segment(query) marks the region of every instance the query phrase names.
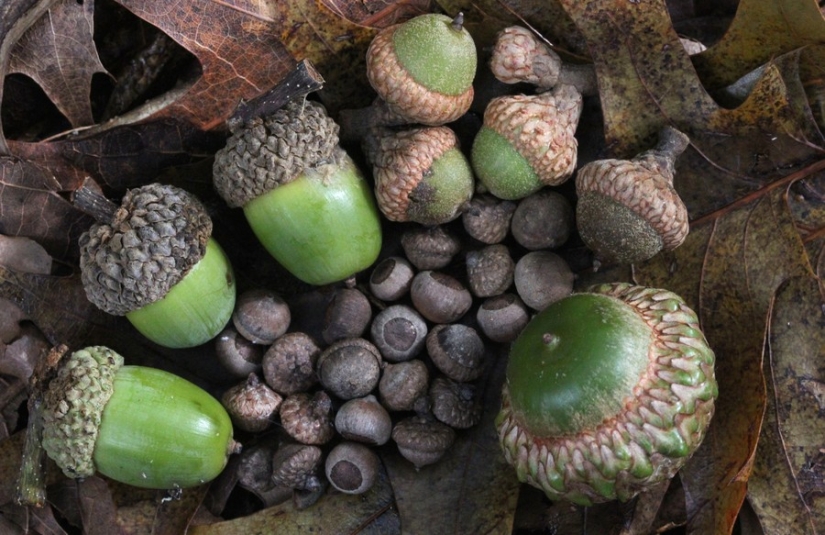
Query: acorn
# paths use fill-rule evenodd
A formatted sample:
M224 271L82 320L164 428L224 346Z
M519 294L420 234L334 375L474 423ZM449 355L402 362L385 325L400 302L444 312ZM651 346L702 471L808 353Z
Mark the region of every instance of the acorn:
M389 221L402 222L409 221L431 226L449 222L459 217L473 194L475 183L471 166L461 151L456 134L447 127L420 127L397 131L378 129L365 140L364 146L368 159L372 162L376 199L380 210Z
M368 267L377 259L382 240L380 219L370 187L353 161L338 145L338 125L328 117L323 106L312 101L293 101L270 116L254 119L244 127L233 132L225 147L216 154L213 169L214 186L230 207L242 207L246 218L258 239L275 259L299 279L310 284L321 285L343 280Z
M601 260L626 264L637 263L651 258L663 250L673 250L684 242L689 232L689 215L686 207L673 186L676 159L688 146L690 138L672 127L665 127L659 135L659 142L654 149L641 153L631 160L606 159L588 163L579 170L576 180L578 200L576 208L576 222L579 233L586 244Z
M501 409L496 421L500 442L508 462L514 466L519 479L544 491L551 500L565 499L584 505L616 499L626 501L650 486L673 477L701 444L711 419L718 390L714 372L714 355L700 328L697 316L678 295L666 290L616 283L597 286L584 293L574 294L552 304L535 316L511 346Z
M127 191L110 220L94 224L79 238L81 278L87 298L100 309L112 315L125 316L144 336L161 345L172 348L192 347L205 343L219 334L229 321L235 304L236 290L232 268L223 250L211 236L212 222L204 207L194 196L179 188L170 185L151 184Z
M43 421L42 447L69 478L83 478L98 473L120 482L143 488L168 489L192 487L211 480L223 470L230 454L239 451L239 445L234 441L230 417L218 401L196 385L166 371L139 366L124 365L123 357L107 347L91 346L61 357L55 376L44 390L39 410Z
M463 25L463 16L460 12L453 20L442 14L424 14L402 23L385 28L372 41L367 52L367 76L372 86L393 112L406 118L408 122L429 125L439 125L454 121L468 110L473 99L473 82L477 66L477 54L474 41Z
M578 143L574 136L583 105L582 94L573 85L559 85L551 91L536 95L515 95L498 97L490 101L485 111L483 125L475 137L471 153L472 165L477 177L486 190L502 199L512 200L524 198L544 186L556 186L568 180L576 168Z

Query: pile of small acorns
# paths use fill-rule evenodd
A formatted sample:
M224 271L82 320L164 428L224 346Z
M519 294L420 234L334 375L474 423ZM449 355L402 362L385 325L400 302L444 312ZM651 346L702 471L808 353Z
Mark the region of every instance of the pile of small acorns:
M222 400L238 429L254 433L278 427L280 443L264 449L273 458L261 468L261 447L245 453L252 464L240 484L264 497L276 486L308 491L322 488L322 471L333 487L348 493L364 493L375 480L379 461L371 447L394 441L400 453L418 468L437 462L454 441L456 431L471 427L479 421L481 408L474 383L491 363L490 341L504 343L514 340L534 311L572 292L574 276L564 259L548 250L565 242L572 231L572 207L561 194L542 190L516 203L484 195L474 199L462 217L463 229L452 229L449 225L411 226L400 234L401 255L390 255L374 265L363 284L343 285L315 294L312 306L326 305L313 333L290 329L295 311L274 290L254 289L239 296L230 326L217 338L217 353L223 365L235 375L247 378L226 392ZM511 236L528 252L515 261L504 241ZM556 229L549 234L535 232L535 226ZM297 325L313 324L295 317ZM261 481L261 471L272 474ZM306 313L307 305L295 307Z
M574 135L582 106L582 92L594 91L592 71L563 64L550 49L521 27L500 32L491 61L491 71L504 83L529 82L537 86L535 93L491 99L467 160L448 124L464 116L472 102L478 52L459 17L428 14L381 31L368 50L368 76L379 97L370 108L341 113L337 123L313 100L293 101L273 114L235 126L225 148L215 154L214 187L230 207L240 208L261 243L281 265L306 284L334 289L311 314L326 310L318 333L296 328L307 321L273 291L259 288L236 297L232 264L212 236L212 223L202 203L182 189L155 183L128 191L118 207L88 191L98 223L80 237L81 274L88 299L107 313L124 316L148 339L170 348L199 346L217 337L218 354L226 368L244 381L224 394L223 402L237 428L256 437L277 422L278 438L272 447L247 448L242 459L241 484L261 495L276 489L295 489L318 497L327 481L342 492L362 493L374 482L379 462L372 446L395 442L401 454L419 468L439 460L457 433L479 422L480 408L473 384L490 365L487 340L502 344L514 340L533 314L572 292L574 275L563 259L553 252L574 232L574 210L563 195L545 187L563 184L576 171L577 143ZM687 145L686 135L666 128L658 146L629 161L607 160L589 163L577 171L575 231L600 260L635 263L681 244L687 233L687 211L672 186L674 159ZM137 446L138 460L128 474L105 474L137 485L170 488L184 485L174 476L144 477L155 459ZM189 478L200 483L213 478L236 448L230 434L222 434L220 443L210 445L214 470ZM56 392L47 419L58 421L67 413L86 414L85 400L64 400ZM371 185L338 141L358 142L372 171ZM400 236L401 251L380 257L388 223ZM150 394L163 403L175 403L173 394L156 389ZM187 450L198 451L200 436L193 432ZM79 477L76 468L60 466L69 477ZM93 440L83 452L90 457L97 446ZM157 455L176 455L163 447ZM72 460L71 450L58 456Z

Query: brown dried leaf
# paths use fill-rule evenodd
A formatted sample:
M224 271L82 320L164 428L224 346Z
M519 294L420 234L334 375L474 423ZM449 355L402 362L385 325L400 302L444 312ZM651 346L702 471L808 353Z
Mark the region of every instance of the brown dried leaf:
M277 533L281 535L302 535L308 533L333 533L343 535L392 535L402 533L398 516L394 509L394 502L389 480L384 470L380 470L378 478L373 487L367 493L360 495L348 495L334 491L329 492L313 506L305 510L298 510L291 501L267 508L242 518L206 525L194 525L188 530L189 535L246 535L252 533Z
M778 288L772 306L764 369L767 377L768 404L753 474L749 483L749 498L767 533L810 534L825 532L825 411L825 302L824 289L820 280L812 277L793 277Z
M650 286L667 288L683 296L696 310L709 343L717 355L716 373L720 392L714 417L706 439L694 457L680 473L686 494L690 533L730 533L745 496L766 402L762 357L766 324L774 291L788 277L808 274L811 270L804 247L793 224L783 189L775 190L734 210L718 214L715 219L695 228L681 247L637 267L635 274L638 283Z
M118 0L120 4L144 20L158 27L199 59L202 69L202 76L189 86L165 95L160 102L155 102L143 107L133 116L134 120L154 120L164 118L187 121L204 130L216 127L229 117L240 101L254 98L266 92L285 76L295 63L280 40L282 27L279 20L269 13L270 6L251 0L240 0L197 2L189 0L173 0L159 3L154 0Z
M702 78L710 87L721 87L732 83L741 76L780 55L805 46L825 42L825 21L817 3L806 0L741 0L733 20L722 39L707 50L694 58L694 63Z
M481 421L468 430L459 432L455 442L438 463L417 470L394 449L382 456L389 473L404 531L412 533L428 533L437 525L440 533L478 533L506 535L511 533L518 494L519 483L512 467L505 462L499 444L494 421L500 407L500 397L506 366L505 350L500 347L494 352L489 350L487 358L495 359L475 392L481 396L483 408Z
M98 56L93 39L94 27L94 1L59 0L16 42L11 54L9 72L25 74L35 80L43 89L50 99L75 127L88 125L94 123L89 96L93 74L106 72Z
M788 134L801 138L813 128L798 124L796 110L790 102L790 94L777 66L769 65L748 99L738 108L730 110L719 107L703 87L691 61L670 21L664 0L641 0L637 2L560 0L563 6L587 40L598 78L599 94L604 116L605 136L610 152L620 157L630 157L650 146L658 131L664 124L671 124L691 134L710 132L732 135L746 135L759 131L769 134Z

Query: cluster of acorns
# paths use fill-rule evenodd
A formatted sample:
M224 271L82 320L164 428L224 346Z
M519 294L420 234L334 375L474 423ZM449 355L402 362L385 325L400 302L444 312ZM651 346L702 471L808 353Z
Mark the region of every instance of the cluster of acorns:
M563 64L553 52L522 27L501 31L491 61L492 72L504 83L531 82L536 94L499 97L489 103L468 160L447 124L466 114L473 100L477 52L461 18L428 13L378 33L367 54L368 77L379 97L370 108L340 114L341 127L312 100L293 101L272 115L253 120L234 131L214 162L214 187L231 207L241 207L253 231L276 260L303 282L319 286L342 282L371 267L369 282L336 288L319 334L290 330L292 311L277 294L260 288L237 297L231 264L211 236L211 221L199 201L181 189L154 183L131 191L81 238L81 269L88 298L105 311L126 317L150 340L169 347L194 347L215 338L223 365L245 380L222 396L235 427L251 434L265 431L276 419L289 439L263 460L267 470L254 473L255 489L287 488L311 492L322 487L321 464L328 481L343 493L365 493L375 479L379 461L371 446L394 440L400 453L418 468L438 461L454 440L456 430L475 426L481 414L473 383L489 364L485 341L515 343L507 378L503 406L497 422L504 453L521 477L549 494L583 503L618 497L627 500L651 480L671 476L700 443L714 406L713 354L706 347L694 313L676 296L664 291L615 286L569 300L575 276L555 252L576 228L587 246L602 260L634 263L681 244L687 233L687 212L672 186L675 157L687 147L687 137L674 129L664 128L657 147L630 160L604 160L587 164L576 175L576 214L565 197L549 189L569 179L576 169L577 143L574 136L582 106L582 93L594 89L588 70ZM81 417L93 402L98 417L119 399L116 371L105 371L113 356L103 347L73 354L55 386L76 393L90 383L107 394L67 400L51 388L44 394L43 422L86 433L78 447L71 435L45 433L49 456L70 461L82 450L83 467L60 466L72 478L99 470L117 480L157 488L184 486L213 478L237 447L225 425L226 415L210 409L219 438L204 446L194 433L179 441L172 427L129 450L112 452L104 420L87 425ZM591 359L603 365L597 388L620 388L615 406L594 407L585 396L551 417L545 385L533 385L535 366ZM148 479L141 465L172 466L181 450L196 451L209 447L209 471L193 466L187 479L159 472ZM596 339L632 338L632 362L619 371L612 352L580 340L584 328L600 332ZM383 240L380 214L390 221L409 224L400 238L404 254L378 260ZM373 189L338 142L341 128L346 138L358 140L372 169ZM157 405L176 402L172 392L131 381L130 390L145 389ZM565 307L588 311L575 326L556 320L570 316ZM588 465L575 473L564 455L585 455ZM660 370L681 385L670 392L668 381L647 377L648 370ZM602 422L630 418L622 434L602 427ZM132 456L137 462L104 470L107 459ZM455 236L448 225L460 217L469 242ZM652 393L637 396L634 381L649 381ZM568 426L573 409L589 427ZM657 422L635 429L641 413ZM589 381L581 366L569 377ZM673 429L675 413L689 424ZM649 446L634 449L637 435ZM664 456L666 469L651 465Z
M574 275L563 259L547 249L563 244L572 231L572 206L556 192L538 192L516 203L485 196L475 198L461 220L469 240L445 224L432 227L411 226L401 234L400 244L404 254L388 256L375 265L361 288L342 286L324 294L325 310L316 333L290 330L294 312L277 293L259 288L240 295L230 325L217 338L217 353L224 367L245 380L226 392L222 400L237 428L250 432L262 432L277 422L291 441L274 452L267 485L307 490L319 484L320 469L326 457L326 476L332 485L345 493L365 492L375 479L378 459L368 447L394 441L400 453L418 468L438 461L454 440L455 430L467 429L479 421L481 409L474 384L490 363L487 339L497 342L512 342L536 311L572 292ZM528 252L515 262L504 240L511 234ZM259 477L248 483L255 492L269 491ZM334 470L337 462L348 462L353 468L346 472ZM327 454L322 447L337 442L335 431L342 439ZM359 474L357 486L352 484L353 469ZM535 233L537 227L556 230Z

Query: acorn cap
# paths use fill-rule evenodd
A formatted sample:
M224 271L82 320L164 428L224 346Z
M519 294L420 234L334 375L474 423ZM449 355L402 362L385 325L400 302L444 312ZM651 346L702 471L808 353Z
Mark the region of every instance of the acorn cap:
M429 80L418 80L403 63L396 52L396 39L410 40L416 43L415 48L431 50L434 54L410 53L424 60L415 62L422 65L421 72L429 70L437 71L436 64L440 62L439 53L452 49L450 34L433 30L425 19L412 20L385 28L373 39L367 52L367 76L372 86L393 112L406 118L409 123L418 123L426 125L441 125L456 120L468 110L473 100L474 92L472 81L476 64L474 47L472 47L472 58L463 58L460 53L452 52L447 57L459 56L459 60L471 60L472 71L469 76L456 76L456 80L468 78L458 91L428 87ZM445 24L450 25L451 21L447 16L430 14L429 18L438 17ZM450 74L449 70L440 76L452 78L460 68ZM455 37L467 30L459 29Z
M646 260L662 250L671 250L683 243L689 231L689 216L686 207L673 186L675 158L689 145L687 136L668 126L660 135L660 143L657 148L643 153L631 160L608 159L588 163L579 170L576 181L578 198L576 219L579 232L588 246L604 259L625 263L632 263Z
M93 457L103 410L112 394L115 375L124 362L122 356L108 348L101 346L92 346L72 353L61 362L55 378L51 380L43 397L42 413L44 425L42 441L43 448L69 478L87 477L96 473Z
M507 84L513 84L525 82L542 87L552 87L556 85L562 68L562 62L560 57L526 28L518 26L512 26L506 28L498 33L490 62L490 68L496 78L500 81Z
M665 290L615 283L598 286L548 307L531 321L512 347L500 412L496 420L500 442L508 462L514 465L519 479L543 490L551 500L563 498L585 505L618 498L624 502L651 484L671 478L695 451L703 439L714 410L714 401L718 393L714 372L714 356L699 327L697 316L678 295Z
M473 194L472 171L458 149L458 140L454 132L446 127L420 127L395 132L385 131L368 141L367 152L373 165L376 199L380 209L387 219L399 222L412 221L427 225L435 225L451 221L460 215L460 210ZM434 168L442 157L452 160L447 164L456 164L460 167L459 172L450 171L447 180L442 180L443 184L431 184L428 179L436 175Z
M285 106L267 117L253 119L250 123L232 134L224 148L216 153L213 168L213 179L215 189L231 208L242 207L250 201L298 177L304 169L318 166L330 160L338 143L339 126L327 115L325 108L321 104L307 100L291 101Z
M495 160L503 156L499 153L490 151L484 143L477 147L482 139L498 135L509 143L513 150L524 158L538 181L534 188L518 196L525 196L543 185L554 186L565 182L573 173L576 167L578 146L575 134L583 104L582 96L575 87L568 85L559 85L551 91L537 95L515 95L498 97L490 101L485 111L482 131L473 146L473 165L485 186L494 181L501 181L502 177L486 177L484 169L496 166ZM511 195L501 195L493 188L488 186L493 194L505 198L517 198ZM486 162L492 158L490 167Z
M111 222L95 224L79 238L81 277L88 300L111 315L123 315L161 299L203 258L212 229L212 222L204 207L196 197L177 187L159 184L151 184L127 191Z

